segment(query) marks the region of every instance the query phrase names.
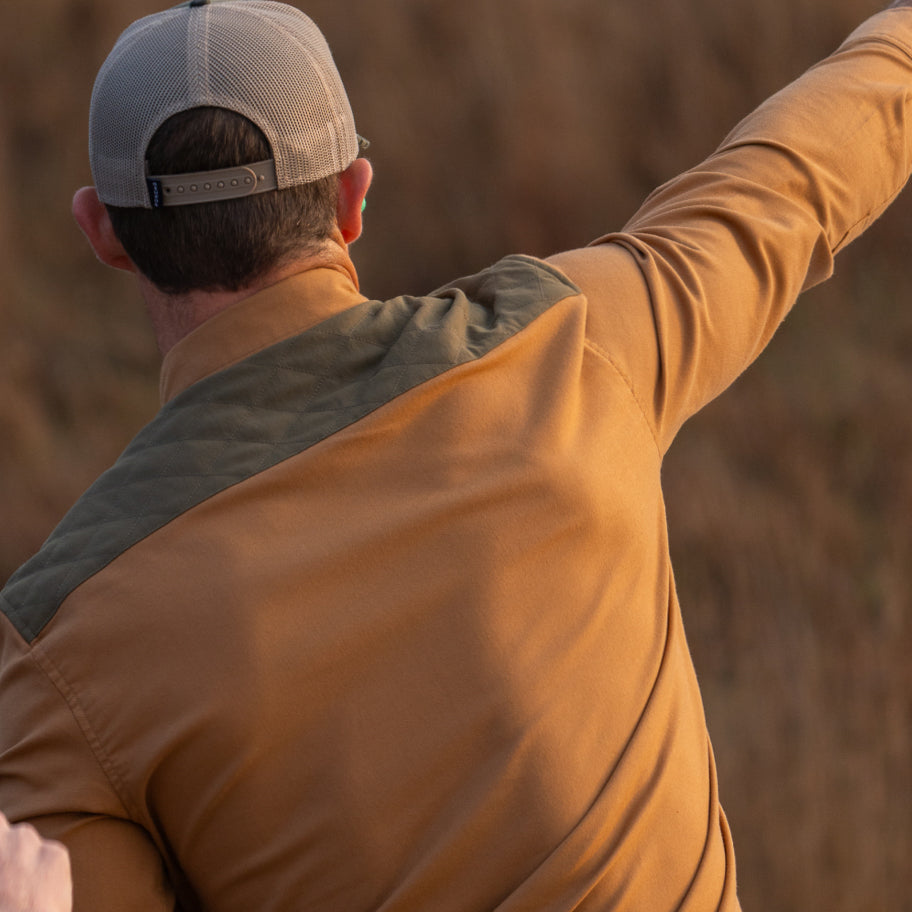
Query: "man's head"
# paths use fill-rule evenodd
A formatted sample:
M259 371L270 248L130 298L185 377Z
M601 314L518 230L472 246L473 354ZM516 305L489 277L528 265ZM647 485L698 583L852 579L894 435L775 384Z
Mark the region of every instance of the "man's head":
M341 178L357 159L363 142L356 134L351 108L324 38L309 18L295 8L270 0L195 0L137 21L122 34L97 76L90 113L90 160L98 198L129 261L159 288L169 293L245 288L289 258L315 252L337 226ZM342 196L351 196L352 188L342 187ZM85 231L85 213L76 214Z

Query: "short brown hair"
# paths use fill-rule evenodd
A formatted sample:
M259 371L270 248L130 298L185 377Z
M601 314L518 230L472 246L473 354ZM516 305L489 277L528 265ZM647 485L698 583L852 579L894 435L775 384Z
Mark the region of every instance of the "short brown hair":
M248 197L184 206L154 209L107 207L116 236L140 272L165 293L180 294L195 291L237 291L249 286L294 255L314 253L331 232L335 223L339 176L335 175L285 190L269 191ZM272 156L267 138L254 124L239 114L221 108L201 107L181 112L168 119L153 136L146 153L151 174L174 174L230 167L264 160Z

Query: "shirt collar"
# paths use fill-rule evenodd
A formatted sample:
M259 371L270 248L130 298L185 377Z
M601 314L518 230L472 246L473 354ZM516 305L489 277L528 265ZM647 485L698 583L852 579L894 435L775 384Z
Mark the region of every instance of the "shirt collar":
M314 268L287 278L236 303L209 319L178 342L166 355L162 365L159 389L163 405L194 383L292 335L302 332L335 314L367 300L358 290L347 270L330 266Z

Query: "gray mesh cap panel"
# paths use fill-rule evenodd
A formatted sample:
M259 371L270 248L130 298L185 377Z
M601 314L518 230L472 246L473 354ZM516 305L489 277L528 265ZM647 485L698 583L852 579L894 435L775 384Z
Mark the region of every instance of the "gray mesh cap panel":
M175 8L138 20L123 32L96 77L89 117L89 155L93 176L101 201L114 206L151 208L146 181L145 154L149 141L162 123L175 113L199 106L225 107L246 116L262 130L271 145L279 189L322 178L345 169L359 154L352 110L328 46L315 24L298 9L270 0L223 0L208 5Z

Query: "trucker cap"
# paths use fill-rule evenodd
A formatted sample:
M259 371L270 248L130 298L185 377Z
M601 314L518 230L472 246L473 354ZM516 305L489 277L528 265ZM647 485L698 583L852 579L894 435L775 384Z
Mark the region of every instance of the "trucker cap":
M136 21L123 32L101 68L95 82L89 114L89 159L99 199L112 206L152 208L233 198L275 188L284 189L344 171L367 144L356 133L350 104L326 41L312 20L294 7L272 0L194 0ZM168 176L148 174L145 150L156 131L172 114L203 106L226 108L251 120L265 135L273 152L271 160L209 172Z

